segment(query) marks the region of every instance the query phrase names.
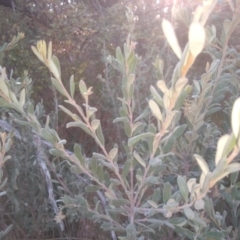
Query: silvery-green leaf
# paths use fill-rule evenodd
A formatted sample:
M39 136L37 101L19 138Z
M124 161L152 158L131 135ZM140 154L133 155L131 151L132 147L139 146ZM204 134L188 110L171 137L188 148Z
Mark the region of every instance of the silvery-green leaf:
M28 102L27 107L27 111L31 114L35 113L34 112L34 107L32 103L30 102Z
M129 223L126 228L126 231L128 235L132 237L136 237L137 231L134 224L130 223Z
M51 59L47 62L47 66L55 78L60 82L61 82L61 75L60 68L59 70L56 64L55 65L54 59L58 61L57 57L55 56L53 56L52 59Z
M156 209L158 208L158 206L154 201L150 200L148 200L147 203L151 206Z
M4 158L4 162L5 162L10 159L11 159L11 156L9 155L5 155Z
M183 197L185 201L186 203L188 199L188 189L187 184L185 179L179 175L178 174L177 181L180 192Z
M11 147L13 142L12 139L9 138L5 143L5 145L4 149L5 153L9 151ZM15 132L14 135L15 137ZM0 150L1 152L1 148Z
M201 7L200 4L196 9L194 13L193 21L195 22L199 22L203 13L204 9L202 5Z
M68 94L65 89L58 80L52 77L51 80L53 85L63 96L68 97Z
M101 187L96 185L90 185L88 186L84 189L88 192L96 192L101 189Z
M81 150L81 146L79 144L75 143L74 146L74 153L75 155L79 160L82 166L83 165L84 167L84 160Z
M52 55L52 41L50 41L48 45L48 49L47 52L48 54L47 59L51 59Z
M188 125L184 124L180 126L178 126L174 129L172 133L170 133L165 144L164 145L163 149L163 153L168 153L172 148L176 142L176 141L184 132L187 126Z
M169 109L171 101L168 95L168 94L165 93L163 97L163 101L164 107L165 109Z
M49 115L47 115L46 119L45 128L48 128L49 127L50 119Z
M164 224L164 222L162 220L154 218L150 219L148 219L150 218L146 219L146 221L152 224L155 224L159 226ZM142 239L144 240L144 238Z
M100 163L111 171L114 171L113 165L107 161L106 161L102 159L98 159L98 160Z
M97 173L98 163L97 158L94 156L92 156L90 163L92 173L95 175Z
M129 119L126 117L119 117L115 119L114 118L113 123L122 122L129 122Z
M144 161L136 151L134 151L133 154L134 158L138 161L138 163L144 167L145 168L146 167L146 163Z
M149 165L153 167L158 167L156 166L162 165L162 159L160 157L156 157L152 159L150 159L149 164Z
M59 141L58 144L59 145L63 145L67 143L68 142L64 139L63 139Z
M136 178L141 184L142 180L142 176L137 174L136 173Z
M128 140L128 146L132 146L137 143L141 140L148 137L154 137L154 134L149 132L145 133L143 133L139 135L133 137Z
M223 156L224 158L223 154L225 147L230 137L230 135L228 134L226 134L221 137L220 138L218 141L217 146L217 150L215 158L215 165L217 166L219 162L222 158Z
M132 161L129 159L125 162L122 173L122 178L125 179L129 172L131 164Z
M102 229L108 228L113 226L114 225L110 222L103 222L101 226Z
M191 232L191 231L185 228L181 228L181 227L175 225L173 229L178 233L184 236L185 236L189 239L195 239L193 238L197 235L196 234L195 232Z
M158 178L153 176L148 176L145 181L145 183L156 184L160 183L159 182Z
M97 177L101 183L102 181L103 183L104 177L103 168L102 164L100 164L98 165L97 174L96 172Z
M204 201L201 199L197 200L194 204L194 207L197 211L198 210L204 209Z
M81 120L77 115L73 113L69 110L63 106L61 105L59 105L59 108L69 115L71 117L76 121L80 121Z
M180 93L184 87L188 82L188 79L184 77L179 79L178 79L176 83L175 84L175 89L177 93Z
M133 124L132 129L133 135L135 132L136 130L136 133L141 131L146 125L145 124L140 122L137 122Z
M142 110L144 111L140 114L142 115L140 115L136 118L134 122L136 122L142 119L147 116L149 112L148 108L144 109L146 110Z
M199 94L201 91L201 87L199 81L195 80L193 80L194 88L194 89L196 92L196 94Z
M159 202L161 195L161 193L160 188L156 188L154 191L154 192L151 199L153 199L151 200L157 203Z
M220 63L220 60L219 59L215 59L215 61L214 59L210 66L210 68L207 73L211 75L212 74L216 71Z
M72 173L76 174L79 175L77 174L82 174L83 172L78 166L72 165L71 168Z
M109 152L109 157L112 159L110 160L114 160L118 153L118 148L114 148L110 150L112 151Z
M168 220L168 222L174 225L175 226L184 227L182 226L186 225L187 222L185 218L181 217L177 218L173 218Z
M164 221L164 224L170 228L173 229L175 229L177 226L176 227L169 222L168 221ZM170 217L172 217L172 213L170 212L169 211L170 215L171 216L165 216L169 218Z
M100 124L96 131L97 136L100 142L104 147L105 145L105 140L102 130L101 124Z
M45 64L45 60L43 56L39 53L36 47L32 46L31 47L32 50L39 60Z
M204 238L204 239L219 240L224 240L225 238L224 234L222 232L216 231L210 231L208 232L207 232L202 235Z
M223 160L221 160L216 168L212 171L211 178L212 185L213 185L224 177L228 175L229 173L228 171L227 173L225 169L227 164L226 161L225 159L225 164L222 164L220 167L220 162Z
M169 91L164 81L163 80L159 80L157 83L158 88L164 93L165 93Z
M93 117L93 114L98 110L96 108L87 106L84 104L82 104L86 107L86 111L87 115L86 113L88 120L92 115Z
M202 182L200 182L201 188L201 193L203 194L207 194L207 193L209 189L210 188L214 185L212 185L212 180L213 178L211 172L210 172L204 177L204 181Z
M209 168L206 162L200 155L194 154L195 159L197 160L198 164L205 175L207 175L208 171L209 173Z
M191 192L192 192L192 190L194 186L195 184L196 186L196 178L192 178L188 180L187 183L188 191Z
M205 44L205 30L203 26L199 23L198 22L194 22L190 25L188 37L189 41L189 50L195 59L203 49Z
M14 104L18 106L19 104L19 103L15 94L11 91L9 91L9 96L11 100Z
M129 88L131 84L132 85L134 83L135 79L135 74L129 74L127 80L128 78L127 82L129 86L128 86Z
M130 205L130 202L127 200L122 198L120 199L112 199L110 202L113 206L118 207L126 205Z
M121 64L124 64L124 56L123 55L120 47L117 47L116 50L116 57Z
M157 103L159 105L162 107L163 107L163 99L162 98L155 88L151 85L150 88L151 93L154 99Z
M20 93L20 98L19 103L21 107L23 107L25 103L25 99L26 95L25 93L25 89L23 88Z
M188 207L185 207L184 209L184 213L187 218L191 220L194 219L195 215L194 217L194 213L192 209Z
M64 195L61 197L61 201L65 204L73 204L74 203L74 199L67 195Z
M93 155L100 159L107 160L106 156L102 154L96 153L94 151Z
M128 101L129 95L125 84L124 86L123 84L122 89L123 96L124 98L123 99L119 98L118 99L122 102L126 104L127 104L127 99Z
M128 59L127 62L129 66L129 74L134 74L135 73L138 60L136 56L137 55L133 55L133 58L132 59Z
M131 137L132 133L131 125L130 124L129 120L125 122L123 122L124 124L124 131L127 136L127 137Z
M232 163L227 166L225 171L227 171L224 173L228 173L227 174L235 172L240 170L240 163L235 162L233 163Z
M71 122L67 123L66 127L68 128L71 127L79 127L83 130L88 134L92 136L92 134L85 123L79 121L77 122Z
M185 89L190 85L188 85L181 91L180 95L179 95L177 100L175 104L175 108L176 110L180 110L184 103L186 98L188 95L188 91Z
M62 151L57 149L51 149L50 148L49 153L54 156L59 157L65 158L66 157Z
M162 122L163 121L162 116L162 114L159 107L155 101L153 100L149 100L149 106L153 114L158 120Z
M4 95L7 95L5 96L9 97L9 91L7 85L2 77L0 77L0 89Z
M54 138L50 132L51 131L45 130L47 129L42 129L41 133L42 137L48 141L53 144L57 143L56 142Z
M223 107L215 107L210 109L206 112L205 117L207 117L223 109L221 108Z
M206 179L206 175L203 171L200 176L200 178L199 182L201 186L202 187Z
M91 123L91 125L94 130L95 132L96 130L99 126L100 124L100 120L96 119L94 119Z
M168 20L164 19L163 19L162 23L162 27L164 34L167 39L167 40L173 51L177 56L180 59L182 55L182 51L179 45L174 29L172 25Z
M75 86L74 75L71 75L70 80L70 93L72 98L74 98L75 88Z
M231 174L230 177L231 184L233 185L237 182L239 174L239 172L235 172Z
M87 91L87 87L84 81L82 80L80 80L79 84L79 88L81 93L84 98L85 98L85 94Z
M164 183L163 192L163 202L166 203L168 203L166 202L170 199L172 192L171 188L172 188L171 184L169 182L165 182L167 183Z
M111 184L117 186L121 185L121 182L117 179L115 179L111 178L110 180Z
M171 198L167 201L167 202L165 206L165 208L169 209L170 210L174 209L179 206L179 204L175 199Z

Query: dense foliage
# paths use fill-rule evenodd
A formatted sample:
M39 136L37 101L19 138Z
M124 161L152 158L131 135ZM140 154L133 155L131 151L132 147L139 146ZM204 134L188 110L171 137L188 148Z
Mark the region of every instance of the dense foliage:
M0 223L0 238L19 239L168 239L239 239L239 172L239 98L239 67L240 57L237 39L240 5L239 0L226 2L208 1L199 2L185 1L136 1L118 0L112 1L88 0L54 1L14 0L14 6L0 7L1 36L0 63L1 116L0 127L10 135L1 134L0 185L1 218Z

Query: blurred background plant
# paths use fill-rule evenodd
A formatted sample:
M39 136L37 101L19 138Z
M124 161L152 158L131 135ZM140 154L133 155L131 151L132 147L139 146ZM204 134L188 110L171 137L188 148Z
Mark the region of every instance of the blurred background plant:
M129 239L144 239L144 236L151 239L238 239L239 233L238 207L239 203L239 185L237 172L225 179L204 198L204 211L201 200L195 208L183 208L187 190L189 199L192 188L182 188L188 179L199 179L201 172L192 154L203 157L209 166L206 172L214 172L216 162L215 158L218 140L221 135L231 133L231 111L233 103L239 95L239 48L237 40L239 16L239 1L219 2L210 16L206 26L206 42L203 52L196 57L194 65L187 71L188 85L181 92L178 100L172 111L177 111L170 125L169 130L155 150L160 157L151 159L149 153L153 151L151 143L162 125L156 105L157 104L164 119L167 115L167 104L162 102L167 88L171 92L179 78L184 77L181 73L189 56L186 50L180 57L180 66L177 58L167 43L160 27L163 17L170 20L178 37L179 47L183 50L188 40L188 30L194 17L193 13L200 2L186 1L173 4L167 1L72 1L39 1L15 0L15 12L10 8L1 8L1 40L3 44L19 31L25 32L25 36L15 48L1 56L1 63L7 70L1 69L3 79L12 93L10 106L2 101L2 118L1 127L6 131L14 130L15 136L14 147L11 152L12 159L6 163L6 174L8 175L7 194L1 199L3 208L1 222L2 230L12 223L14 227L8 234L9 239L46 239L58 237L64 239L114 239L116 235L124 237L125 230ZM81 125L85 132L76 128L64 128L69 121L66 112L75 119L77 111L71 108L69 113L63 106L59 112L57 105L62 105L67 94L63 91L63 97L52 88L47 69L33 56L29 47L39 39L52 40L54 54L58 56L61 63L61 79L62 85L58 86L59 78L52 72L56 80L52 80L58 91L64 86L70 86L70 95L73 93L78 81L74 85L74 79L84 79L94 92L85 104L97 108L96 117L101 121L101 129L105 136L104 144L97 145L94 140L88 137L88 131ZM83 170L77 162L77 167L69 163L80 147L74 143L80 143L82 151L86 154L86 169L94 174L93 180L104 170L104 184L115 194L114 199L96 186L87 186L93 183L82 175ZM129 219L128 199L126 189L133 186L139 189L136 202L141 208L135 210L135 222ZM108 157L118 154L118 170L114 164L111 168L103 156L97 155L104 145ZM80 93L74 95L77 104L82 102L81 98L86 99L84 82L80 81ZM92 221L92 216L96 223L101 220L100 215L106 216L106 220L101 227L112 233L99 232L99 226ZM138 144L129 142L127 138L133 138L146 130L149 135L140 135ZM98 138L102 139L98 121L94 121L94 125L87 125L98 129ZM149 176L146 186L141 190L141 182ZM120 123L112 124L113 119L123 122L124 132ZM145 171L149 165L155 168L153 172ZM133 176L133 185L129 187L124 177L130 182ZM124 44L125 38L129 33L131 37ZM158 80L165 80L158 84L158 91L155 87ZM127 94L124 87L128 82L129 87ZM89 115L94 113L96 109L91 107ZM149 116L150 108L156 118ZM203 1L203 6L207 9L207 1ZM54 64L58 65L58 60L54 57ZM68 149L73 152L64 151L63 145ZM37 133L45 139L41 141ZM116 99L123 96L122 102ZM125 44L123 49L116 48ZM29 75L33 77L35 83L30 79ZM118 179L113 178L116 172ZM199 163L203 160L197 157ZM124 213L119 217L118 212Z
M6 195L5 187L7 183L7 178L5 173L4 175L4 169L3 171L4 166L9 159L11 159L12 158L8 155L6 155L10 148L12 144L12 139L11 139L13 134L10 133L8 136L7 134L1 132L0 135L1 140L0 147L1 154L0 165L0 197ZM11 230L13 226L12 224L7 226L8 225L3 226L5 230L1 231L0 232L0 239L4 239L2 238L7 235ZM7 220L3 223L7 224Z

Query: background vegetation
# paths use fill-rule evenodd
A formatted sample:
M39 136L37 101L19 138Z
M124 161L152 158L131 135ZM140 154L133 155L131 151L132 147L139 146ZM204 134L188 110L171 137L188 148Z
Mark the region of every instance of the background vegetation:
M124 57L123 45L127 46L136 60L132 74L135 74L134 97L135 106L133 118L140 116L144 126L139 128L139 132L147 130L154 133L158 127L156 119L151 116L147 101L152 98L157 102L155 92L151 85L155 87L158 80L164 80L169 88L173 86L172 77L178 59L167 42L161 26L163 18L168 19L174 26L180 46L183 50L188 41L188 31L193 12L202 1L178 1L174 6L172 1L140 0L85 0L46 0L42 1L26 0L14 0L14 9L0 5L0 65L6 68L8 87L19 98L25 88L25 113L31 112L37 119L30 121L18 108L1 103L1 131L9 132L8 138L13 140L11 148L7 146L6 151L11 158L2 165L4 183L0 201L0 229L6 239L114 239L125 235L115 226L93 221L90 215L77 205L82 196L93 209L100 202L104 209L105 195L100 191L86 191L86 187L91 183L80 170L72 167L65 155L49 153L49 141L40 139L37 125L42 126L49 120L49 128L55 130L61 139L66 139L65 149L73 153L77 142L88 159L94 152L102 153L100 148L88 134L79 128L65 128L71 118L57 105L65 105L63 96L56 91L52 84L47 66L42 65L32 51L31 46L36 46L38 40L52 41L53 51L61 63L61 80L68 90L70 75L74 75L76 89L81 78L94 92L89 99L89 105L98 108L95 117L101 121L101 127L105 137L105 150L110 151L116 142L118 146L118 164L123 167L129 157L125 146L122 142L127 142L129 137L124 122L113 124L113 120L119 117L119 109L122 104L117 98L123 95L121 90L122 80L128 74L125 68L120 68L117 47L121 47ZM218 1L206 24L207 41L203 52L199 54L187 75L189 81L182 104L177 110L181 113L171 126L173 133L179 126L180 132L162 142L160 148L166 156L162 158L163 162L156 179L152 181L146 190L142 208L155 208L154 202L158 202L161 207L167 206L168 199L182 200L177 192L179 176L185 176L183 182L191 178L199 178L201 172L193 155L198 154L204 158L212 172L219 137L231 131L230 115L233 103L239 95L239 86L240 47L238 39L239 33L239 1ZM212 188L204 200L209 209L194 210L194 221L191 215L193 211L171 212L175 218L167 220L171 216L154 215L155 222L139 225L137 229L129 227L127 214L117 218L122 228L126 228L126 239L195 239L239 239L239 185L238 174L234 173ZM148 159L147 141L143 142L136 147L138 154ZM74 100L82 107L82 95L76 91ZM141 160L136 165L136 176L142 171ZM129 33L132 41L126 43ZM113 180L112 171L106 171ZM136 230L137 236L128 235ZM120 197L122 190L115 190ZM206 75L206 65L208 61L209 67ZM70 108L73 113L77 114L76 109ZM2 145L6 142L2 136ZM116 208L123 204L118 202ZM24 32L24 37L19 32Z

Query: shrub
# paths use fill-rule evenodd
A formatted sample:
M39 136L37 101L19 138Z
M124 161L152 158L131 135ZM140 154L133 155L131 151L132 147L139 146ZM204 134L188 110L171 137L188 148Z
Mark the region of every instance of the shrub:
M5 154L9 151L12 144L12 140L13 134L10 134L8 135L5 133L0 132L0 136L1 140L0 145L0 183L0 197L4 196L6 193L6 191L2 191L6 186L7 182L7 178L5 177L4 179L4 173L3 169L4 165L8 159L12 158L8 155ZM0 239L1 239L8 234L11 230L13 226L12 224L11 224L2 231L0 231Z
M138 116L135 112L136 103L134 91L138 66L140 58L135 52L135 44L129 35L122 51L118 46L115 57L109 56L107 60L122 76L119 116L112 123L122 124L126 140L119 144L113 143L110 149L106 146L100 120L96 116L97 109L90 105L89 100L94 88L88 86L82 79L77 85L72 75L69 79L69 92L62 83L60 63L52 53L52 42L47 45L45 41L40 41L32 49L38 59L46 65L52 74L52 84L66 100L67 106L59 105L60 109L73 119L66 127L78 127L94 139L99 150L88 157L83 154L79 143L74 143L74 153L65 149L66 140L60 138L57 132L50 127L50 117L46 118L45 127L41 124L31 103L25 101L25 88L21 90L19 97L14 94L7 83L7 77L3 70L0 80L0 88L2 92L2 105L19 113L24 120L18 121L19 124L28 125L42 138L51 144L50 154L65 159L71 167L72 172L87 182L86 192L92 193L93 199L86 198L84 192L73 196L63 196L60 210L55 219L60 225L67 215L74 219L81 215L100 224L103 231L111 231L112 238L125 239L163 238L196 239L229 239L238 237L238 212L239 196L237 192L239 185L236 172L240 171L240 164L234 161L239 152L240 99L235 100L231 114L231 124L223 122L232 133L222 135L221 128L213 121L208 121L222 109L220 102L224 100L231 75L228 66L225 66L225 59L228 54L228 41L239 21L237 11L234 12L232 21L225 20L221 40L217 39L214 26L205 31L204 26L216 3L212 1L209 5L197 8L189 28L189 42L183 52L179 45L170 21L163 20L162 27L169 44L179 59L170 81L158 80L157 88L150 86L151 97L148 101L149 108ZM194 79L190 85L186 76L194 61L204 48L214 57L215 50L211 45L219 43L223 46L220 60L215 56L211 65L206 63L206 71L199 80ZM227 203L232 209L233 220L227 221L226 212L219 203L219 191L223 195ZM215 185L220 181L230 174L230 188L223 184L220 189ZM163 73L163 62L158 58L154 64L158 72ZM82 106L74 100L78 88L83 100ZM208 154L213 149L214 154Z

